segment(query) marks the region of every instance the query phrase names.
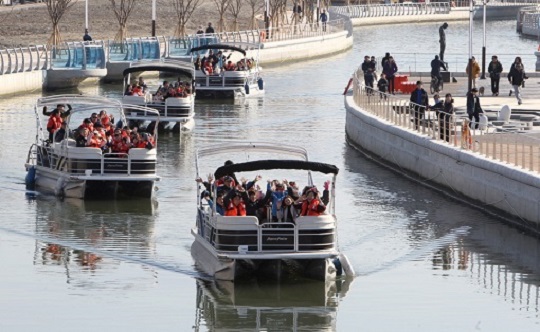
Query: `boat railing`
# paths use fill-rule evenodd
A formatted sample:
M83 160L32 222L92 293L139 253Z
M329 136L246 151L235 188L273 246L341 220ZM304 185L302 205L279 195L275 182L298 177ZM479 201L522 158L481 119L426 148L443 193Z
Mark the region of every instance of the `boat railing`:
M74 175L84 175L88 176L95 175L154 175L156 171L156 156L155 151L149 150L142 148L133 148L127 153L102 153L101 149L88 147L61 147L62 142L50 146L33 144L29 152L27 163L35 162L35 165L49 168Z
M198 224L199 234L215 247L217 251L233 253L264 253L279 252L296 253L331 250L335 248L336 238L336 224L333 216L326 214L316 217L298 217L295 222L269 222L260 224L256 216L230 217L218 216L214 218L210 216L207 209L199 209L199 215L204 225ZM203 228L201 235L201 227Z
M438 117L438 113L427 110L423 114L422 119L415 121L415 110L419 105L410 102L408 96L398 96L380 92L364 85L363 72L359 68L353 76L353 94L354 102L365 111L384 121L427 137L435 141L468 151L506 164L510 164L531 171L540 171L540 139L532 135L528 135L518 127L512 128L498 128L492 125L483 125L479 123L470 122L467 117L449 116Z

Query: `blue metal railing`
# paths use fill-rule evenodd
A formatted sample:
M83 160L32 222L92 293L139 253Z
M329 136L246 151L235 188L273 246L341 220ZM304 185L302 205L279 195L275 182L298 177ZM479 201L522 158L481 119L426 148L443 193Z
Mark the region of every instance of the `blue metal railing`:
M48 69L50 65L49 53L45 45L37 45L23 48L0 49L0 75L34 71Z

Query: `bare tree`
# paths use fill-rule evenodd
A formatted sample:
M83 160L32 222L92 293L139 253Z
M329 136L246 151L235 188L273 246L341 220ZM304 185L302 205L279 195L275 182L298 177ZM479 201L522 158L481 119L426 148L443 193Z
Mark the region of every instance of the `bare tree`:
M121 43L127 36L127 22L136 4L136 0L110 0L111 7L117 19L120 26L119 30L115 36L114 40Z
M59 23L66 12L74 5L77 0L46 0L47 9L53 26L53 30L51 35L46 45L50 48L56 48L61 42L59 27Z
M229 11L233 19L233 31L237 31L239 30L239 26L238 17L240 14L243 5L245 0L230 0Z
M246 0L250 10L251 18L249 29L258 29L258 25L255 16L264 8L265 2L264 4L264 0Z
M201 0L174 0L173 4L178 18L177 25L174 35L177 37L182 37L186 35L185 31L185 27L187 23L198 6Z
M224 18L226 12L231 4L231 0L212 0L216 7L215 9L216 9L219 15L218 30L220 32L224 31L226 28Z

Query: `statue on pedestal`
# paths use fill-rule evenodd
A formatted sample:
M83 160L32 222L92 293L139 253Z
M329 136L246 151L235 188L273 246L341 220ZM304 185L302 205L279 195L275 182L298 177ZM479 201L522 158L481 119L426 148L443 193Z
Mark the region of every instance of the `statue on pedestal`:
M444 54L446 46L446 40L445 31L448 27L448 25L445 21L439 28L439 34L440 40L439 38L440 48L440 52L439 56L441 61L444 61Z

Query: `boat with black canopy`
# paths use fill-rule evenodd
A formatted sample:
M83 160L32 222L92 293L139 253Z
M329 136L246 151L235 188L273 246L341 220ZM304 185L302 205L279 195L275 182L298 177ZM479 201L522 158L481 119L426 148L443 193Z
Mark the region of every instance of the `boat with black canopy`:
M153 114L159 123L159 114L156 110L135 105L125 105L116 100L94 96L72 95L59 95L37 99L35 110L37 127L35 142L30 147L25 165L27 172L26 181L27 187L66 198L91 199L120 198L149 198L153 195L155 182L160 179L156 174L157 152L157 131L136 133L131 137L140 137L144 136L144 140L152 141L152 145L142 147L136 146L129 139L128 128L120 129L127 122L123 111L127 109ZM69 108L63 120L64 126L51 134L52 140L44 128L49 126L51 119L43 116L49 111L55 112L66 106ZM112 146L117 143L126 149L122 152L116 152ZM95 113L96 120L101 113L100 121L90 125ZM94 130L94 126L107 129Z
M229 162L213 171L214 184L206 183L204 187L210 187L212 192L211 197L199 183L198 190L198 210L196 226L191 230L195 238L191 250L197 265L201 270L219 280L231 280L258 275L280 279L286 275L293 274L321 280L333 279L340 275L354 276L354 272L344 254L339 251L337 241L337 219L335 215L335 185L338 168L333 165L308 161L308 152L303 148L286 145L274 145L263 143L228 143L198 150L196 155L197 175L204 174L200 168L203 159L213 159L218 163L216 157L225 155L227 159L244 155L251 161L236 163ZM257 188L261 171L270 171L268 189L273 191L271 183L280 176L295 177L305 176L307 189L314 190L313 171L320 177L332 178L328 182L328 188L323 195L327 195L327 203L324 211L317 215L297 213L291 219L276 217L275 211L284 208L284 195L279 202L271 198L266 212L256 215L242 214L231 216L226 212L221 215L219 211L220 197L228 197L232 191L222 192L224 187L219 185L220 181L229 181L229 176L235 179L237 174L247 178L255 178L251 186ZM291 180L287 193L292 198L301 194L294 194L294 186ZM272 159L268 159L268 154L272 155Z
M195 88L197 92L197 97L202 98L234 98L259 96L264 94L264 85L263 80L260 75L261 69L259 66L259 51L262 44L254 43L248 43L236 42L234 43L228 43L210 44L192 48L191 53L193 58L193 62L198 64L199 68L196 68L195 77Z
M131 62L130 67L123 71L123 93L122 103L141 106L157 110L160 117L161 128L176 130L192 130L194 123L194 102L195 98L194 85L195 70L192 63L177 60L161 59L163 60ZM133 109L126 111L126 118L131 122L136 122L139 127L143 126L154 125L156 120L155 114ZM138 79L141 72L156 72L164 79L163 83L156 86L148 86L146 82L131 78L139 73Z

